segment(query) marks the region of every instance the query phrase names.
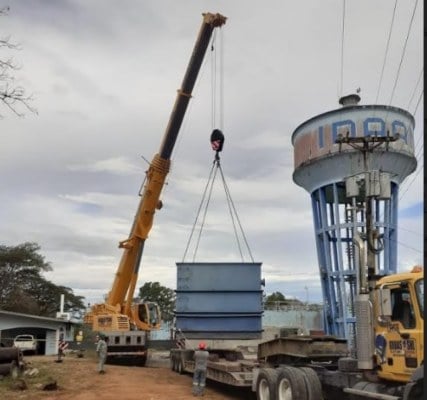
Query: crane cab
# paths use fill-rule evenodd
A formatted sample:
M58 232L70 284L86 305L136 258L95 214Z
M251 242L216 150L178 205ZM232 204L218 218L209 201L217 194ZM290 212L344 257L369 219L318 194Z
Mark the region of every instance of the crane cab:
M116 331L120 331L124 332L132 330L141 330L148 331L160 329L161 325L161 314L159 306L153 302L143 302L133 304L129 312L123 312L119 304L115 307L107 304L93 305L91 311L86 314L84 318L84 323L88 324L95 331L102 331L107 332Z
M131 309L132 317L133 321L138 329L145 330L149 331L152 330L160 329L161 323L161 314L159 306L153 302L140 302L142 303L133 304Z

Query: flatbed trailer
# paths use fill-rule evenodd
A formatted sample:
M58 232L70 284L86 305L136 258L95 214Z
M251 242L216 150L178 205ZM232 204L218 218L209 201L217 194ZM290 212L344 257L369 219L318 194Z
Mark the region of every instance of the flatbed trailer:
M262 370L261 376L265 375L265 371L270 370L280 367L292 365L307 367L314 361L319 365L327 360L329 367L331 360L337 360L348 352L345 340L322 336L317 337L307 336L293 336L285 338L278 338L258 344L256 357L249 355L238 349L209 348L209 357L207 369L207 379L236 387L249 387L258 392L257 385L258 376ZM194 350L177 348L170 351L171 369L181 374L194 372Z
M251 387L253 380L253 370L258 367L258 361L251 359L245 359L242 351L225 349L209 349L209 358L207 366L207 379L229 385L239 387ZM194 373L194 350L190 349L181 349L177 348L170 351L171 369L181 374L186 373Z
M387 384L358 369L357 360L348 356L346 339L338 339L331 336L290 336L285 338L278 338L257 344L257 357L249 357L239 350L207 348L210 354L207 371L207 379L235 387L250 387L256 394L258 400L356 400L367 399L390 400L423 400L420 384L421 380L417 379L407 384L397 382L393 385ZM176 348L170 351L171 369L180 374L194 372L193 350Z

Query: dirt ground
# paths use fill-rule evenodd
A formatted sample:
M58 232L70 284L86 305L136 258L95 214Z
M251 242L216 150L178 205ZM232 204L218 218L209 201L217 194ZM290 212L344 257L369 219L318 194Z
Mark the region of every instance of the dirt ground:
M187 374L180 375L169 368L169 359L167 353L155 353L150 354L146 367L137 367L106 365L106 373L102 375L96 372L96 360L94 356L87 355L80 359L74 354L67 354L60 363L55 362L56 357L48 356L39 356L25 357L29 370L36 369L39 373L35 377L23 376L28 388L24 390L10 390L10 379L0 381L0 400L171 400L195 399L191 394L192 376ZM235 389L208 381L206 390L203 399L210 400L247 400L256 398L250 390ZM57 381L58 389L54 391L42 391L38 385L50 376Z

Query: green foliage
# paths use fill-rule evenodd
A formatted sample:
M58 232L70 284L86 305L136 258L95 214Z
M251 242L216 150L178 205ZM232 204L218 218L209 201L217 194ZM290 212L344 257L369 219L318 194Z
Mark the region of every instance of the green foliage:
M156 303L159 305L162 315L162 320L167 321L171 321L173 317L173 313L175 305L175 293L173 290L163 286L158 282L146 282L139 290L139 298L145 301L151 301Z
M286 300L285 296L280 292L273 292L272 294L266 297L265 302L265 306L270 306L274 305L278 303L284 303Z
M273 292L271 295L267 296L266 301L267 302L285 301L286 299L284 295L280 292Z
M85 309L85 307L82 296L75 296L70 288L56 285L44 278L41 273L53 270L50 265L39 252L41 247L35 243L27 242L16 246L6 246L0 245L0 275L2 278L0 281L0 309L8 311L18 312L51 317L55 317L58 310L58 305L61 294L65 294L65 310L74 314L78 314Z

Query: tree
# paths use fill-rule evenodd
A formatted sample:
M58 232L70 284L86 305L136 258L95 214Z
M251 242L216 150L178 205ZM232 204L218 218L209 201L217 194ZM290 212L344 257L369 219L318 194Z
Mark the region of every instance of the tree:
M56 316L56 312L59 311L58 305L60 301L61 295L64 295L64 310L72 314L75 318L80 319L82 318L83 310L85 309L84 298L83 296L75 296L71 288L59 285L59 286L41 277L39 277L29 282L27 291L31 297L35 300L39 308L40 315L52 316Z
M74 314L82 312L85 308L82 296L75 296L70 288L56 285L44 278L41 273L53 270L50 265L39 252L41 247L35 243L28 242L15 246L6 246L0 245L0 308L4 310L39 315L44 316L55 317L58 310L58 305L61 294L65 294L66 304L66 309Z
M29 104L32 100L32 96L27 94L23 87L16 84L13 73L19 69L20 69L19 65L10 57L5 56L4 51L11 50L20 50L20 45L11 42L10 37L0 37L0 50L2 51L0 59L0 101L4 106L17 115L21 117L24 115L19 109L24 108L36 114L36 110ZM0 17L7 15L9 7L0 8ZM0 118L3 116L0 112Z
M283 304L286 300L285 296L280 292L276 291L277 292L274 292L270 295L266 297L265 302L265 307L268 308L274 306L281 303Z
M50 271L51 267L38 252L40 249L37 244L27 242L14 247L0 246L0 269L2 278L0 281L0 307L6 310L10 310L21 302L21 297L25 291L26 283L39 276L41 271Z
M149 301L157 303L159 305L162 315L162 320L167 321L171 321L173 318L173 313L175 305L175 293L173 290L163 286L161 286L159 282L146 282L139 290L139 298L145 301Z

